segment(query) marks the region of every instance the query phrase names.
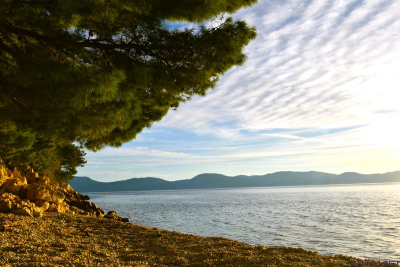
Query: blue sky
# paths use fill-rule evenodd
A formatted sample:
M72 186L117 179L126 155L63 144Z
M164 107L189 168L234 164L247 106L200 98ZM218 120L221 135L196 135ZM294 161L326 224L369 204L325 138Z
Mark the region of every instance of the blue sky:
M243 66L231 69L205 97L196 97L179 107L177 111L170 111L164 119L145 130L134 140L118 148L108 148L96 153L88 152L86 166L79 169L78 176L88 176L99 181L112 181L138 177L157 177L169 180L189 179L200 173L219 173L227 175L252 174L263 174L279 171L320 171L340 174L347 171L366 173L379 173L400 170L400 1L359 1L324 1L320 0L300 1L261 1L254 6L239 11L234 17L243 19L257 28L258 37L244 50L249 59Z

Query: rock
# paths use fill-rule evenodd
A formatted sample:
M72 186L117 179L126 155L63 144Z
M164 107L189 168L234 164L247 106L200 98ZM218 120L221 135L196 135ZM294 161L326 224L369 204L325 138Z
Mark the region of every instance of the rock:
M95 204L87 201L72 201L68 203L70 204L68 205L76 207L86 212L91 213L97 216L101 216L104 215L104 211Z
M13 178L10 176L12 176L12 172L10 170L6 168L6 174L9 178Z
M5 163L2 162L0 157L0 212L11 212L17 214L29 216L41 217L45 211L52 212L79 214L83 214L91 216L104 217L104 211L93 203L88 202L89 196L85 196L77 192L67 183L59 183L51 181L48 177L38 174L28 165L19 165L15 162L9 160ZM128 222L129 219L120 217L113 213L108 216L111 219Z
M32 183L36 182L39 176L38 173L34 172L33 169L30 169L25 175L26 178L28 183Z
M82 201L91 199L87 195L85 196L77 192L69 185L65 186L60 188L65 196L65 202L69 203L68 204L73 201Z
M107 213L108 214L103 217L109 219L114 219L118 217L117 212L113 211L110 211Z
M15 167L13 172L12 175L13 173L13 178L20 180L22 183L27 184L27 181L25 177L21 176L21 173L19 172L17 167Z
M5 167L0 165L0 188L4 182L9 179L10 179L7 173L7 171Z
M64 213L68 211L69 211L69 205L65 203L52 203L48 209L47 211L49 212L53 212Z
M13 209L12 208L11 213L15 214L28 216L33 217L33 216L30 209L26 207L21 208Z
M35 207L35 204L31 202L27 199L23 199L18 205L18 207L26 207L32 209Z
M44 184L40 184L37 182L38 183L31 184L27 187L26 198L27 198L34 201L37 200L44 200L48 202L58 203L62 203L65 197L63 193L61 191L54 187L49 184L48 185Z
M0 212L6 212L10 211L13 207L13 205L11 201L9 200L1 200L0 198Z
M44 176L39 176L36 180L35 184L42 185L48 185L48 186L50 185L54 187L57 187L56 183L52 183L48 177Z
M36 217L42 217L43 213L42 209L40 207L37 207L33 208L33 216Z
M117 212L113 211L109 211L104 217L104 218L109 219L115 220L123 222L128 222L130 221L129 218L124 218L117 215Z
M58 206L58 212L65 213L70 210L69 207L69 205L67 203L63 202L64 203L59 203Z
M51 204L50 205L50 206L47 211L50 212L57 212L58 211L58 207L57 204L53 203Z
M41 209L42 211L43 212L49 209L50 205L49 202L48 202L44 200L36 200L35 203L35 205Z
M74 214L84 214L85 212L84 210L80 209L77 207L73 206L69 206L69 208L73 213Z
M20 179L14 178L16 179L9 179L4 182L1 189L4 193L5 192L11 193L15 195L19 195L20 192L24 187L27 183L26 182L26 178L24 181Z
M18 203L22 202L21 201L19 197L10 193L4 193L0 194L0 212L8 212L13 209L16 208L17 208Z

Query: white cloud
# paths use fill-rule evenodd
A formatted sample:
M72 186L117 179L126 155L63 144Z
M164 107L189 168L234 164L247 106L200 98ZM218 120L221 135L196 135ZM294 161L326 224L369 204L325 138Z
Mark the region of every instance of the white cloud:
M108 147L96 153L90 152L87 153L96 156L104 156L108 157L110 156L117 157L140 156L160 157L175 158L183 158L190 157L190 155L185 153L175 152L163 151L152 149L146 148L148 147L125 148L116 148Z
M398 1L367 1L350 12L345 10L353 5L356 1L338 1L328 2L315 0L307 5L298 1L261 1L253 7L240 12L236 15L257 26L258 38L247 47L248 61L244 66L229 71L216 88L203 98L198 97L180 107L177 112L171 112L159 125L184 129L202 134L211 133L222 138L233 138L235 134L231 135L225 125L220 127L217 123L230 122L234 128L259 128L336 127L370 123L370 115L377 109L383 109L390 101L392 108L400 99L399 89L393 88L400 83L398 72L400 59L400 6Z

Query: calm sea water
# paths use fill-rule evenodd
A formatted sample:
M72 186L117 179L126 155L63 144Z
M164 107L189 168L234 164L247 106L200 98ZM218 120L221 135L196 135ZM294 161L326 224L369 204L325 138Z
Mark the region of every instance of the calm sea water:
M159 191L100 193L90 193L91 200L106 211L115 210L121 216L130 218L133 223L152 227L204 236L217 236L229 238L255 245L300 247L327 255L338 254L381 260L400 260L400 184L371 184L369 185L354 185L262 188Z

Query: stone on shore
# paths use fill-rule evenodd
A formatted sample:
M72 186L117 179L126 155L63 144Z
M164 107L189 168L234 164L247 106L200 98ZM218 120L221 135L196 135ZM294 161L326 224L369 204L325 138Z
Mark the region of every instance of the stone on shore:
M48 202L44 200L36 200L35 203L36 206L39 207L44 211L46 211L50 206L49 202Z
M16 214L28 216L33 217L33 216L30 209L27 207L21 207L23 208L19 208L13 209L12 208L11 213Z
M128 222L130 221L129 218L124 218L117 215L117 212L113 211L109 211L104 217L104 218L111 219L123 222Z
M18 203L21 201L19 197L13 194L9 193L3 193L1 194L0 195L0 212L8 212L17 207L17 203Z

